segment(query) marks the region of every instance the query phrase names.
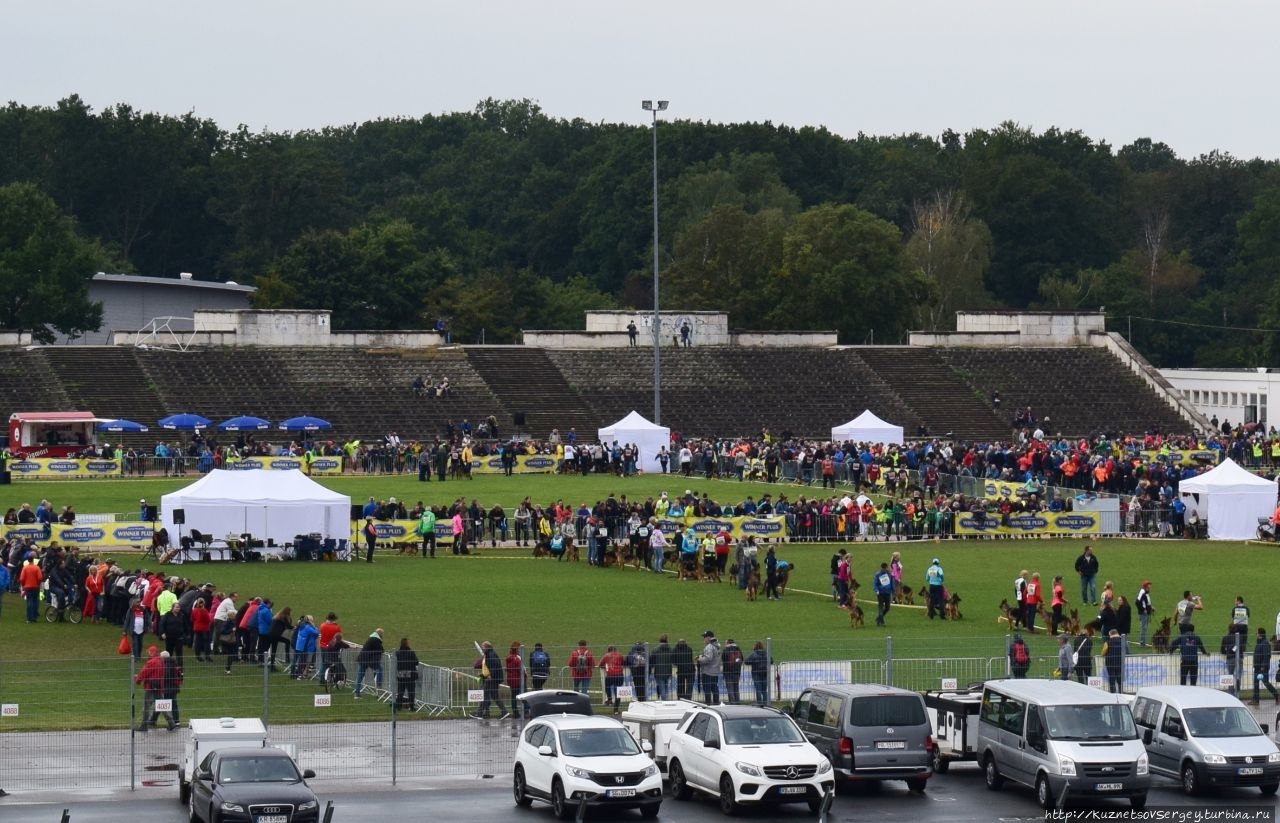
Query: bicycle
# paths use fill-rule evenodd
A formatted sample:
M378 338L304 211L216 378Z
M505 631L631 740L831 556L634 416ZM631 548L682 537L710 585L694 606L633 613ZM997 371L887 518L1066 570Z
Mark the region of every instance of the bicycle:
M74 596L71 603L66 606L60 605L58 596L52 592L47 592L50 602L45 611L45 621L51 623L58 622L63 618L74 624L79 624L84 616L82 610L75 608Z

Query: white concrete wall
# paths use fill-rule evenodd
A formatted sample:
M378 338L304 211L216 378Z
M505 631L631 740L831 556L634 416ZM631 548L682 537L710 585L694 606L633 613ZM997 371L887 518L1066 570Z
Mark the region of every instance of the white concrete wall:
M1000 333L1017 332L1022 339L1021 346L1061 346L1090 345L1089 339L1091 335L1105 332L1105 314L1098 312L965 312L957 312L957 333L980 334L995 332Z
M1032 344L1024 342L1016 330L1015 330L1004 332L973 333L961 332L911 332L908 339L909 345L924 347L961 347L984 348L1006 348Z
M838 344L838 335L835 331L753 332L740 331L731 333L730 344L745 347L832 347Z
M725 334L721 340L700 339L695 335L691 338L693 346L722 345L785 347L824 347L836 345L837 337L836 332L737 332ZM568 331L527 330L522 332L522 344L526 346L557 349L593 349L620 348L630 346L627 332L605 331L594 332ZM652 350L652 340L642 329L637 346ZM674 348L676 344L670 334L662 340L663 348Z
M727 345L730 341L727 313L691 311L663 311L658 315L665 346L674 337L678 337L681 326L687 320L692 331L691 338L692 345ZM587 333L612 332L626 333L627 324L634 321L641 341L652 340L653 315L651 311L610 311L587 311L585 327Z
M1269 426L1275 425L1277 417L1270 412L1270 406L1280 387L1280 375L1257 369L1223 370L1201 369L1163 369L1159 372L1174 388L1184 400L1207 418L1216 417L1220 422L1231 422L1234 426L1248 421L1247 407L1257 405L1257 421Z
M5 331L0 333L0 346L25 346L32 345L32 335L27 332Z

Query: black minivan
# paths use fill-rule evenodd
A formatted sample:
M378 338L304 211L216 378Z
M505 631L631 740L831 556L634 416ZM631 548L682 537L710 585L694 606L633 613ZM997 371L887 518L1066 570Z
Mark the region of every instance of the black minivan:
M932 732L922 696L914 692L883 685L859 684L814 685L804 691L795 702L791 714L810 742L827 756L838 776L846 780L904 780L912 791L923 792L932 773Z

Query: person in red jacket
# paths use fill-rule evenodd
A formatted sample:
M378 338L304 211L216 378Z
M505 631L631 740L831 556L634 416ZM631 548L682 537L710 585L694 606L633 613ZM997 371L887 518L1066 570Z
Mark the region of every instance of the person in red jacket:
M613 705L615 715L620 712L620 702L617 695L617 689L623 684L624 674L624 660L622 656L614 645L610 645L600 661L599 668L604 671L605 689L605 706Z
M200 597L193 606L190 619L193 636L193 647L198 661L212 662L211 651L212 614L206 605L204 599Z
M1039 572L1033 572L1030 579L1026 582L1024 592L1024 626L1029 633L1035 633L1035 619L1043 599L1042 588Z
M43 581L44 577L40 567L33 559L26 562L19 573L19 583L27 603L27 623L33 623L37 622L40 597L40 587Z
M155 713L154 704L157 697L161 696L164 685L164 661L159 656L157 647L153 645L147 648L148 657L142 668L135 677L135 683L143 687L144 691L144 700L141 718L137 731L147 732L153 723L153 717Z
M504 661L505 681L511 692L512 713L516 719L522 717L521 703L515 697L524 691L524 666L520 651L521 645L519 641L513 641L510 646L509 652Z

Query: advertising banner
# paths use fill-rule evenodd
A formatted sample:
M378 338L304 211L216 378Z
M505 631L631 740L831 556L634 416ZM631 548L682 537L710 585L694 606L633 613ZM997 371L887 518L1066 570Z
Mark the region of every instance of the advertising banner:
M297 470L307 470L306 461L301 457L280 456L276 457L252 457L242 458L224 467L230 470L241 470L256 469L280 471ZM342 459L338 457L318 457L313 460L307 473L313 476L332 475L342 475Z
M391 521L375 521L379 543L421 543L421 537L415 533L419 520L393 520ZM452 545L453 539L451 520L446 519L436 522L436 545ZM351 541L353 549L363 551L365 544L363 530L365 521L361 520L352 524Z
M1184 451L1172 450L1163 454L1155 450L1144 450L1139 453L1147 463L1160 462L1184 466L1217 465L1223 452L1210 449L1188 450Z
M718 518L708 517L691 517L679 519L659 518L656 525L668 536L683 532L691 526L699 536L709 533L717 533L723 529L736 539L752 534L758 539L780 539L786 536L786 521L784 516L759 517L731 516Z
M550 473L554 471L556 466L556 457L549 455L530 455L520 454L516 456L513 473L527 474L534 473ZM505 472L500 456L493 455L472 459L472 472L476 474L500 474Z
M49 526L47 535L45 526L37 525L4 526L0 532L6 540L29 537L38 545L44 546L54 541L63 546L118 548L145 547L151 544L154 529L151 523L126 522L79 525L66 525L56 524Z
M122 475L122 462L114 459L80 458L26 458L9 462L7 467L14 480L37 479L65 479L118 477Z
M1031 535L1061 535L1100 534L1102 512L1049 512L1014 514L1010 516L1009 525L1002 525L1000 513L989 514L979 523L972 514L965 512L957 516L956 533L960 535L975 535L990 534L1026 536Z

